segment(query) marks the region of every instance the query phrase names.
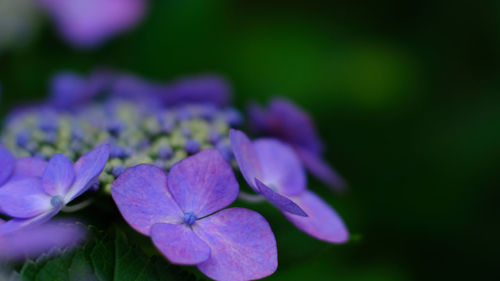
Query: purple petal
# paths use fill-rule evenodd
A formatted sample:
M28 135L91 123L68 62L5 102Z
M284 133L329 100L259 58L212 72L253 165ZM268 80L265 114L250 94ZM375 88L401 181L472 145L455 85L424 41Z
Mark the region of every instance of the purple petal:
M165 103L170 106L182 104L202 103L213 104L221 107L227 105L231 98L231 90L229 85L226 80L221 77L213 75L205 75L203 76L195 77L179 80L172 85L168 86L164 89L163 99Z
M16 162L14 157L9 150L4 147L1 144L0 147L0 186L8 180L13 172L14 171L15 163Z
M58 195L63 196L67 191L73 182L75 175L73 164L70 159L66 156L62 154L54 154L51 158L43 175L42 179L44 191L48 194L52 196Z
M293 149L289 146L275 139L260 139L254 142L254 146L260 161L262 169L262 177L260 180L269 186L275 187L278 192L286 196L294 196L303 192L306 188L306 177L304 169L299 159Z
M0 236L14 232L27 227L32 227L43 224L48 221L56 215L57 215L61 208L63 204L59 204L50 211L46 212L34 217L26 219L21 219L15 218L1 224L0 225Z
M136 25L143 16L146 9L146 2L142 0L109 0L105 1L97 0L38 0L42 5L53 18L64 38L74 45L80 47L93 47L103 42L109 37L126 30Z
M17 160L14 172L10 180L15 180L24 178L29 177L42 177L48 163L45 161L38 158L32 157L24 157L26 158L21 158Z
M190 227L184 224L168 224L162 223L160 224L155 224L151 229L151 237L155 245L169 261L175 264L188 265L194 265L202 262L206 260L210 257L210 247L194 233Z
M206 149L195 155L187 158L181 161L172 167L168 176L168 187L173 197L183 211L194 213L198 218L206 216L227 206L235 200L239 191L239 186L237 181L231 168L218 151L213 149Z
M254 179L258 178L262 178L262 172L257 152L253 144L244 133L238 130L231 129L229 134L234 155L239 167L240 171L247 182L255 191L258 191L256 184Z
M37 226L19 230L11 234L2 236L0 242L0 259L4 258L11 259L18 259L37 256L53 248L58 247L58 248L71 246L83 240L85 236L85 230L82 226L78 225L71 221L54 221L49 223Z
M346 189L347 185L344 179L331 167L321 159L321 157L301 148L295 148L298 154L306 168L314 175L330 187L339 190Z
M0 208L3 213L9 216L17 218L30 218L52 209L51 200L51 196L44 193L41 180L37 178L27 178L22 180L11 181L4 185L0 190Z
M275 99L271 101L267 110L254 106L250 107L249 113L252 123L252 127L262 134L273 136L278 138L293 145L297 145L319 154L323 151L323 146L316 129L314 123L307 113L302 110L290 101L283 99Z
M89 189L94 183L104 168L108 160L109 156L109 145L105 144L100 146L92 151L82 156L74 165L75 175L75 179L73 184L69 190L65 197L65 203L69 202L81 194Z
M282 134L283 138L294 144L304 147L310 151L313 151L320 154L323 150L323 145L320 139L313 121L307 113L302 110L296 105L289 100L281 99L274 99L269 106L273 116L281 118L282 123L278 134Z
M257 179L256 178L256 182L260 192L259 193L263 195L266 199L278 208L283 211L300 216L307 217L307 213L304 212L298 205L288 198L276 192L267 186Z
M50 91L51 99L52 104L57 107L63 109L74 105L79 102L84 91L86 84L85 78L74 73L70 72L60 72L53 76L51 80L51 87Z
M200 220L195 225L194 230L197 235L208 244L211 249L211 255L208 260L198 265L199 270L209 277L216 280L249 280L260 279L270 275L276 271L278 264L276 242L274 235L267 221L258 213L247 209L239 208L229 208Z
M112 91L115 96L125 98L131 100L138 100L146 98L155 98L159 95L162 90L163 85L158 83L154 82L147 81L141 78L128 74L125 74L118 76L113 85Z
M308 217L301 217L285 213L285 216L297 227L306 233L321 240L333 243L342 243L347 241L349 237L348 231L341 217L325 202L315 194L309 191L305 191L302 195L293 198L296 203L308 214Z
M182 222L183 214L168 191L167 186L167 176L162 170L151 165L142 164L128 169L112 184L112 196L121 213L124 218L134 229L143 234L149 236L151 227L157 223L178 223Z
M63 110L70 110L87 102L92 99L104 90L111 80L112 76L110 72L105 70L96 70L90 77L86 78L71 72L60 72L53 76L51 82L51 105Z

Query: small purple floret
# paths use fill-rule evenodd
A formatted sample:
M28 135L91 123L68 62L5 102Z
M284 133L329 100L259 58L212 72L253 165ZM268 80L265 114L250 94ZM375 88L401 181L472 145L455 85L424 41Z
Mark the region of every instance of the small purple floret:
M193 225L197 219L198 219L194 213L190 212L186 212L185 214L184 212L183 222L189 226Z
M126 169L125 166L121 165L119 165L117 166L112 169L112 173L114 177L117 177L121 175L125 170Z
M158 152L158 156L163 159L167 159L172 157L173 153L173 151L172 147L168 146L163 146L159 148Z
M187 140L185 145L185 149L188 154L193 154L199 151L201 147L200 143L196 140L192 139L188 139L190 140Z

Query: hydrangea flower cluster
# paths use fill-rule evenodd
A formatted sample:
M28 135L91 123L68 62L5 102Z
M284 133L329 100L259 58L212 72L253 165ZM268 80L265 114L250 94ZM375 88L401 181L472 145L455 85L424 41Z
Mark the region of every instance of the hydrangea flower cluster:
M253 141L241 130L244 126L242 113L229 106L231 91L227 83L218 76L203 76L166 83L154 83L129 75L100 70L87 78L71 73L60 73L52 79L50 97L46 102L24 107L12 112L7 119L1 139L6 148L0 145L0 212L10 218L0 224L0 250L13 234L22 233L21 238L34 231L49 233L55 228L52 219L74 199L90 189L99 189L111 195L125 221L138 232L151 238L153 244L172 264L195 265L202 273L216 280L250 280L263 278L274 273L279 265L276 240L270 225L263 216L252 210L230 206L236 200L267 201L277 207L293 225L309 235L328 243L342 243L348 240L349 234L343 221L333 208L307 188L306 168L332 186L343 187L343 180L322 159L323 146L310 118L290 102L279 100L272 101L269 111L254 106L250 108L250 123L256 132L264 137ZM242 191L234 173L240 173L256 196ZM36 249L47 248L54 242L39 239Z
M242 122L241 114L233 108L225 106L228 95L227 85L219 78L210 76L197 78L193 80L184 80L162 87L169 93L163 102L146 93L156 93L156 88L135 78L127 77L110 77L105 73L100 73L86 80L68 74L56 76L52 84L52 100L47 104L25 108L13 113L8 119L5 132L2 137L4 143L19 157L34 157L47 160L55 153L62 153L74 161L95 145L106 143L110 145L110 159L100 179L109 193L112 183L125 169L141 163L153 164L161 169L168 170L177 162L206 148L217 148L228 161L233 160L228 133L230 128L240 126ZM88 102L106 89L116 93L101 104ZM217 103L201 103L189 102L198 98L206 88ZM169 107L159 107L159 103L168 103ZM185 97L187 103L179 97Z

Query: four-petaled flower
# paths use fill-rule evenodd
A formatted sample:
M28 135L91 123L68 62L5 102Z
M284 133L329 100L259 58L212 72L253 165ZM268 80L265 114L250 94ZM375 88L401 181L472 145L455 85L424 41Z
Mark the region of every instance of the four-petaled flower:
M345 188L346 184L343 178L329 165L321 158L324 151L324 146L317 132L313 121L307 114L291 102L284 99L275 99L270 102L268 109L264 109L256 105L250 106L249 111L250 119L253 129L260 134L275 137L291 145L294 149L306 168L314 175L329 186L339 189Z
M82 156L74 165L69 158L62 154L55 154L46 165L40 177L32 176L27 176L10 180L0 188L0 212L14 219L12 219L0 225L0 234L10 233L28 225L43 223L57 214L61 208L86 191L93 185L104 168L109 156L109 149L108 145L103 145Z
M112 184L112 196L125 220L137 231L152 238L154 244L173 264L196 265L205 275L217 280L246 280L263 278L273 273L277 267L277 253L275 237L267 221L259 214L251 210L240 208L231 208L222 210L235 200L239 191L239 186L231 168L217 150L206 149L173 165L168 176L161 170L153 166L144 164L128 169Z
M275 139L260 139L252 143L245 134L237 130L231 130L230 135L233 151L241 172L248 184L258 193L262 195L281 210L287 218L301 230L312 236L325 241L335 243L341 243L348 240L349 234L341 218L332 208L314 193L306 189L306 176L300 161L291 147ZM302 213L308 215L303 217Z

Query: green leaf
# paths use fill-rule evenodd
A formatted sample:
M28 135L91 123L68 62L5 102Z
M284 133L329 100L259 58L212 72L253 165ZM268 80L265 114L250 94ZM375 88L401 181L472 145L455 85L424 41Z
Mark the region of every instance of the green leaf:
M52 253L41 257L35 261L27 261L23 266L20 272L21 280L32 281L67 281L161 281L165 280L172 281L197 280L194 276L181 268L171 265L163 257L149 257L136 245L132 244L122 232L116 230L110 235L98 235L83 247L79 249Z

